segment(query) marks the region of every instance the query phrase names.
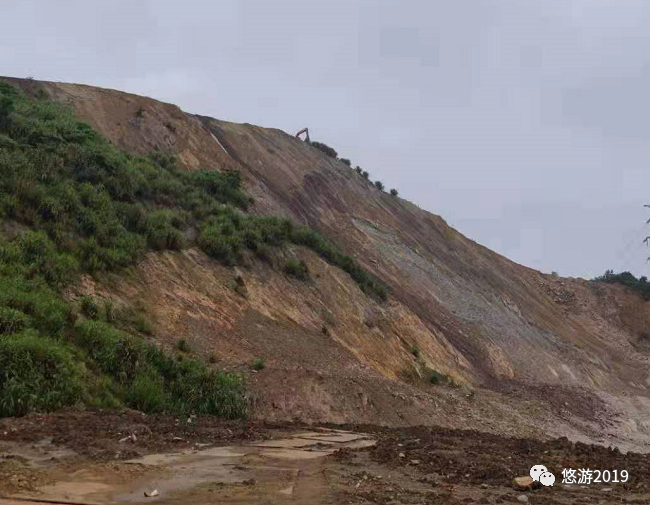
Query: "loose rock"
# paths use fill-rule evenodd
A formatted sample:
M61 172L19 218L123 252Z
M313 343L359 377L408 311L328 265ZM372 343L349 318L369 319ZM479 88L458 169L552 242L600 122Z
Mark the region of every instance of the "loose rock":
M523 476L521 477L517 477L513 479L512 484L513 488L521 490L529 490L539 486L539 482L535 481L529 476Z

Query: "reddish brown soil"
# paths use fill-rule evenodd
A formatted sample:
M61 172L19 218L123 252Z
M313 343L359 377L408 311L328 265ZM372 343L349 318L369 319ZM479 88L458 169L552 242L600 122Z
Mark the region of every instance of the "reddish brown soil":
M363 433L377 440L377 446L361 450L345 449L327 457L295 463L299 475L294 492L295 503L352 504L408 504L519 503L518 498L525 495L530 503L549 505L635 503L649 503L650 456L558 439L545 441L507 437L474 431L455 430L437 427L387 428L364 425L338 427ZM138 454L175 451L189 445L201 451L202 444L240 444L247 441L268 438L283 438L307 426L287 424L281 426L252 422L225 422L210 418L198 418L188 425L187 420L164 416L143 416L136 412L114 413L65 412L57 414L32 416L0 422L0 446L14 444L15 452L28 445L47 439L53 439L53 451L60 447L73 450L68 457L54 458L37 468L21 465L20 455L14 455L15 464L0 464L0 482L19 483L7 488L12 492L31 492L44 483L50 484L60 481L81 470L97 475L107 473L116 485L140 478L144 470L110 460L125 457L129 451ZM630 477L628 483L616 483L566 486L561 481L563 468L602 470L628 470ZM276 503L277 496L260 482L246 482L246 492L243 498L241 484L216 483L224 503L259 503L260 497L266 498L268 503ZM514 489L511 483L514 477L527 475L533 464L544 464L556 477L556 486L525 491ZM211 491L200 487L171 501L194 495L197 503L210 503ZM119 438L131 433L137 433L137 440L126 452ZM174 437L182 437L184 442L174 441Z
M45 440L51 440L52 444L65 447L80 455L100 461L132 458L150 452L162 452L184 449L196 443L215 445L221 445L253 440L264 440L279 432L298 427L288 425L282 426L259 422L225 421L209 416L192 417L189 423L188 418L157 415L148 416L134 411L115 412L111 411L68 411L48 414L36 414L21 418L9 418L0 420L0 442L36 443ZM136 441L120 442L121 439L135 433Z
M533 464L543 464L558 477L565 468L581 469L586 468L604 470L628 470L630 477L629 482L616 486L622 489L647 489L650 475L650 456L634 453L623 454L617 449L571 442L565 438L543 441L505 437L473 431L453 430L438 428L415 427L383 432L377 446L370 451L374 461L392 466L412 465L411 461L418 460L417 471L424 474L439 473L442 480L453 483L461 481L465 483L476 484L508 485L514 476L527 475Z
M523 494L527 496L530 503L540 504L621 503L646 503L650 476L650 456L632 453L623 454L616 449L571 442L564 438L547 441L512 438L478 432L429 427L419 427L385 430L366 426L357 428L373 433L378 439L378 446L362 451L346 451L329 457L343 468L358 468L345 478L340 474L349 486L342 491L347 503L442 503L447 504L470 503L521 503L516 499ZM562 472L564 468L600 470L628 470L630 477L627 483L605 483L586 485L562 485ZM530 491L512 489L512 479L517 476L527 476L533 464L543 464L557 477L553 488L540 487Z

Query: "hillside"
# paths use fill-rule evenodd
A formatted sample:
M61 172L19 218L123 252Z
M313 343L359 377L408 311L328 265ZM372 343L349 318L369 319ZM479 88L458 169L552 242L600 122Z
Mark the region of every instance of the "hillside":
M648 354L642 338L649 321L648 303L619 286L551 277L512 262L466 238L437 217L400 198L381 192L344 164L281 131L189 114L172 105L125 93L80 85L5 79L36 100L51 100L69 107L116 148L136 156L175 156L184 190L203 190L202 173L238 171L242 178L225 197L223 180L214 194L240 211L252 228L267 226L266 216L275 216L306 227L337 251L323 254L321 242L289 235L269 250L270 262L250 254L231 262L206 245L206 223L192 210L185 227L166 226L165 245L157 248L145 235L141 253L110 268L82 269L76 282L62 288L63 298L74 305L88 299L101 308L108 301L115 310L134 308L152 325L140 337L171 356L180 340L185 340L193 358L222 378L244 374L251 416L258 419L398 425L430 424L477 429L510 435L561 436L646 451L649 425ZM3 219L4 237L11 242L25 236L26 217ZM161 202L157 192L147 202L147 211L178 208L178 201ZM310 277L305 281L288 274L284 266L306 264ZM264 360L264 369L250 370L254 360Z

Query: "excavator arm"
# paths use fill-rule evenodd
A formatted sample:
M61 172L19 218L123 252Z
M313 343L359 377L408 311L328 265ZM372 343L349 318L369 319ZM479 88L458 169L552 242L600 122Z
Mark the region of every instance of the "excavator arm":
M300 138L300 137L304 132L306 135L305 140L306 142L310 142L309 132L308 128L303 128L302 130L298 131L295 135L295 137Z

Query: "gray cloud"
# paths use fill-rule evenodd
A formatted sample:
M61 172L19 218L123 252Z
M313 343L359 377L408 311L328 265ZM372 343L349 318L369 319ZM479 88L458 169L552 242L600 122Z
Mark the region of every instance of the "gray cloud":
M650 149L650 112L646 95L650 78L650 5L645 0L443 0L407 2L346 1L226 0L217 2L120 0L115 2L23 0L4 4L0 34L0 74L95 84L145 94L180 105L184 109L231 120L278 127L291 132L308 125L315 138L326 142L420 206L440 214L470 237L528 266L569 275L595 276L608 268L628 268L647 275L642 239Z

